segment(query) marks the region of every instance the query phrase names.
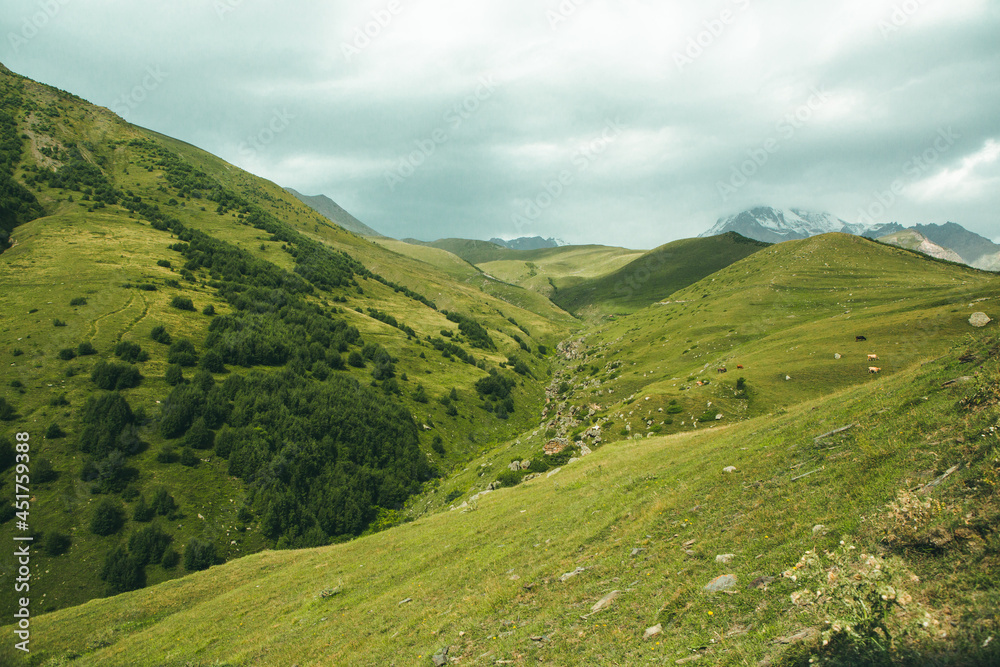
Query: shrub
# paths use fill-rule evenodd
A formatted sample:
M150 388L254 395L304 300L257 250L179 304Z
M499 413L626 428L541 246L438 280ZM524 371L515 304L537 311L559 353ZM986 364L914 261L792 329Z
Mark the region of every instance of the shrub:
M195 306L190 298L178 296L174 296L170 302L170 306L180 310L191 311L195 311Z
M108 498L104 498L98 503L90 522L90 531L97 535L106 536L111 535L119 531L124 524L125 518L125 513L120 504Z
M136 559L127 553L123 547L119 546L109 553L106 557L99 577L107 584L107 594L112 595L133 590L137 590L145 586L146 580L144 566Z
M197 363L197 356L195 346L190 340L185 339L181 339L171 344L168 354L167 362L171 364L178 364L184 367L194 367Z
M95 366L91 374L92 381L101 389L112 391L118 391L136 387L140 384L143 377L137 368L131 364L120 364L101 360Z
M156 459L158 463L169 464L177 462L179 458L174 448L169 445L165 445L157 452Z
M87 305L87 299L84 297L76 297L71 300L69 304L72 307L83 306Z
M71 545L72 541L70 536L57 531L51 533L46 536L44 550L48 556L55 557L66 553Z
M135 522L146 523L151 521L155 514L155 511L152 506L148 504L143 494L140 494L133 508L132 517Z
M213 431L209 430L203 417L199 417L194 422L186 434L184 441L186 447L197 449L208 449L213 446L215 435ZM183 462L183 452L182 454L182 464Z
M207 316L214 316L216 313L214 305L210 304L203 307L202 313Z
M348 358L348 364L354 367L359 368L365 368L365 361L363 356L357 351L352 351Z
M56 327L64 327L68 325L63 321L57 318L53 320L53 325Z
M413 398L416 402L424 404L428 403L429 400L423 385L419 384L418 385L413 394Z
M451 503L459 498L461 498L463 494L462 492L456 489L448 493L445 499L445 503Z
M496 481L501 487L511 487L515 486L521 482L524 476L524 472L516 472L508 469L503 471L497 476Z
M216 551L215 544L195 538L190 541L185 548L184 561L184 567L189 571L195 571L208 569L212 565L216 563Z
M59 475L58 471L53 467L51 461L46 458L40 458L35 461L32 475L33 481L37 483L45 483L53 481L57 479Z
M77 355L76 351L71 348L64 348L59 351L58 355L57 355L59 359L68 361L74 359Z
M0 396L0 420L7 421L11 421L18 417L18 414L15 408L4 397Z
M180 559L179 553L171 547L167 547L162 556L160 563L164 569L172 569L179 563Z
M89 356L97 354L97 351L94 347L90 342L83 342L78 345L77 350L77 354L80 356Z
M157 325L151 332L150 337L156 342L167 345L171 345L172 339L170 335L162 325Z
M443 441L440 435L435 435L431 446L434 451L441 456L445 455L446 451L443 444Z
M182 367L178 364L172 364L168 366L165 376L165 380L170 386L175 386L184 382Z
M164 552L173 539L156 525L149 525L135 532L129 537L128 548L130 554L142 565L160 563Z
M179 459L181 464L188 467L195 467L199 464L199 459L190 447L184 447L181 451Z
M115 346L114 354L124 361L132 363L140 362L144 362L148 360L149 356L148 352L142 350L140 345L130 341L121 341Z
M159 266L165 268L171 268L172 264L169 260L162 260L162 259L157 261L157 266Z
M222 356L214 350L208 350L201 358L199 365L202 368L212 373L224 373L226 369L224 363Z
M178 507L172 495L166 489L161 487L155 493L152 500L151 505L156 514L171 517Z
M45 436L46 439L57 439L65 437L65 433L61 427L57 423L53 423L46 429Z

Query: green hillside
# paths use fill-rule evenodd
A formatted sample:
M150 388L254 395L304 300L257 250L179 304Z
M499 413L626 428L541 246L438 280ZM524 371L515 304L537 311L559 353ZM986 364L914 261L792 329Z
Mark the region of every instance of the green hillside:
M431 247L447 251L474 265L484 262L493 261L511 256L518 252L487 241L451 238L429 242L425 242L412 239L404 239L404 241L411 244Z
M142 569L123 561L136 576L113 585L101 577L111 555L143 530L181 555L195 538L214 547L217 562L269 547L326 543L400 521L415 510L406 499L488 447L536 423L547 372L546 345L552 346L577 326L571 317L531 291L497 297L332 225L276 185L247 174L190 145L127 124L73 96L6 73L0 76L5 111L17 126L12 178L38 202L37 218L12 228L12 246L0 255L0 320L4 422L0 426L3 447L25 427L33 434L33 454L47 471L34 488L38 611L55 609L142 583ZM329 489L346 489L328 505L342 508L328 517L309 498L318 497L309 480L324 471ZM175 577L203 564L160 566L156 558L143 568L147 584ZM162 491L176 503L147 522L132 519ZM90 525L99 514L121 515L125 523L109 535L95 534ZM125 421L101 420L98 399L121 405ZM476 389L493 372L506 380L493 394ZM0 562L5 582L13 569L9 553Z
M612 272L552 292L551 299L569 312L592 315L624 314L632 312L664 298L673 292L689 285L767 246L763 243L751 240L734 233L728 233L717 237L681 240L664 245Z
M588 279L600 278L626 265L644 255L643 251L603 246L589 245L585 246L566 246L528 251L517 251L517 256L478 264L481 270L502 280L528 288L550 297L556 289L561 289L575 285Z
M462 510L441 513L347 544L306 551L266 552L163 585L36 618L37 660L67 658L80 665L425 664L442 649L462 664L671 664L700 657L709 665L808 664L809 656L845 656L844 664L884 664L882 624L894 639L892 664L988 665L1000 660L997 587L1000 507L996 496L1000 384L995 337L975 337L931 364L912 367L896 376L802 403L780 415L760 417L741 425L606 446L557 472L483 497ZM873 620L842 601L871 604L887 602ZM832 630L850 622L857 636ZM947 383L960 375L974 378L965 384ZM725 590L713 593L704 588L715 581ZM644 640L647 627L663 630ZM824 651L823 631L833 640Z

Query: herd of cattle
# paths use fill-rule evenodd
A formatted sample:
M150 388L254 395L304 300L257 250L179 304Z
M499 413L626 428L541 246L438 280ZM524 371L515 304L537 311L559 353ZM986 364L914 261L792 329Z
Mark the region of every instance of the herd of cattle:
M879 374L883 368L875 366L869 366L868 369L869 374ZM878 354L868 354L867 357L868 362L874 362L879 360ZM859 335L854 339L858 342L867 342L867 336ZM728 369L724 367L717 368L717 373L727 373ZM745 367L738 364L737 368L741 370ZM841 359L841 355L837 354L837 359Z

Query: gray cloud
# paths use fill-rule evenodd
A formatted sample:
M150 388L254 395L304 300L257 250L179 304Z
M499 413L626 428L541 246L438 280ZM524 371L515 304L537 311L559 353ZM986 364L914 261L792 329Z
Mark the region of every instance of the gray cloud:
M990 142L1000 142L1000 9L987 0L847 0L807 4L788 1L718 0L708 3L588 0L449 3L439 0L275 3L234 0L130 3L68 0L9 0L0 23L6 66L119 111L130 121L188 141L255 173L307 193L326 193L371 226L396 237L545 235L579 243L594 242L646 247L702 232L719 216L759 203L827 210L855 221L882 192L901 189L877 220L908 224L955 221L990 238L998 237L1000 165ZM958 136L925 170L913 170L911 160L931 149L940 129ZM719 187L756 156L754 174L732 192ZM154 86L143 86L151 67L163 74ZM609 122L619 129L606 137Z

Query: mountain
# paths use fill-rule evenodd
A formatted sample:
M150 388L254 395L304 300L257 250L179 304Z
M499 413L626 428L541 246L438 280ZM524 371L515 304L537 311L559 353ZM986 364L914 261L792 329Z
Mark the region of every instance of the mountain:
M300 193L291 188L284 188L302 202L335 224L361 236L381 238L383 235L364 224L325 195L308 196Z
M702 234L701 237L715 236L728 232L735 232L749 238L770 243L777 243L789 240L803 239L822 234L838 232L869 236L889 233L902 229L896 224L869 226L846 222L828 213L815 213L796 208L788 209L777 209L770 207L756 207L725 218L720 218L710 230Z
M964 263L980 268L991 270L996 270L997 259L1000 254L1000 245L975 233L969 231L960 225L952 222L941 225L934 224L926 225L916 225L913 229L935 244L950 249L959 255Z
M554 238L545 239L536 235L535 237L523 237L507 241L497 238L490 239L490 242L513 250L534 250L559 247L569 245L565 242Z
M915 229L906 229L901 231L881 236L877 240L911 250L923 253L929 256L958 263L966 263L962 257L954 251L934 243Z

